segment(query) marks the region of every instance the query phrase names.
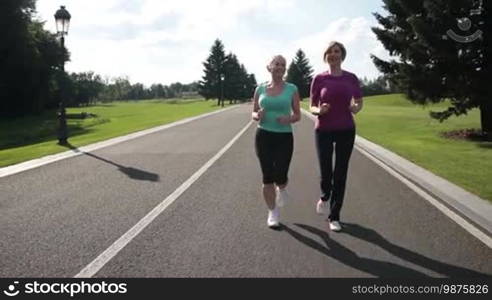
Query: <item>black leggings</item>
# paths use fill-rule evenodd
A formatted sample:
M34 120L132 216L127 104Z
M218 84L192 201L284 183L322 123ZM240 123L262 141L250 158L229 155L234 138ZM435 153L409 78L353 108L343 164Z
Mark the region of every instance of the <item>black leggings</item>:
M348 169L350 157L353 149L355 137L355 129L346 130L327 132L316 130L316 143L318 155L321 174L321 198L324 202L330 200L330 214L329 219L337 222L340 218L340 211L343 203ZM334 145L335 147L335 164L334 171L332 165Z
M256 133L255 142L255 148L260 164L263 176L263 184L270 184L275 183L278 185L285 185L288 181L288 176L287 176L293 151L293 136L292 132L284 133L271 132L258 128Z

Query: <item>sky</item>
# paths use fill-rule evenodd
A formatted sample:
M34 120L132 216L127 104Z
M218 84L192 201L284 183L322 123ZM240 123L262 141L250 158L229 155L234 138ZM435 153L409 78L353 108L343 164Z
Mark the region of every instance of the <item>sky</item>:
M71 61L66 63L65 69L70 72L93 71L108 79L126 75L132 83L140 82L147 86L156 83L168 85L175 82L188 83L199 80L203 75L203 63L209 55L212 44L218 38L223 42L226 53L233 52L250 73L254 73L258 82L268 81L270 77L266 67L272 56L279 54L285 56L289 65L299 48L304 51L315 73L326 71L328 67L322 60L322 55L329 42L335 40L343 43L347 49L347 57L341 68L354 73L360 78L374 78L380 75L370 59L371 53L386 60L389 56L370 28L378 25L372 13L377 12L384 14L381 0L195 0L37 0L38 19L45 21L45 30L56 32L54 14L61 5L65 6L72 16L68 35L65 39L65 45L71 54Z

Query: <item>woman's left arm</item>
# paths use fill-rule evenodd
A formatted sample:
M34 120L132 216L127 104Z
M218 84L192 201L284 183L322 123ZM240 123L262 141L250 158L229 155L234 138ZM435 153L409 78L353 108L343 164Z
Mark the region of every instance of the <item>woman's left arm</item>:
M300 104L300 98L299 93L300 92L296 91L293 96L292 103L292 110L293 112L291 116L290 117L290 122L293 123L297 122L301 119Z
M358 98L354 99L350 107L350 109L352 113L356 114L361 110L363 106L363 102L362 98Z
M297 122L299 121L301 117L300 108L300 98L298 93L297 91L293 94L291 103L292 109L292 114L290 115L284 115L277 118L277 122L281 124L286 125Z
M360 85L360 81L358 80L357 76L353 75L353 89L352 93L353 97L353 100L350 106L350 109L353 114L357 114L362 108L363 107L362 90Z

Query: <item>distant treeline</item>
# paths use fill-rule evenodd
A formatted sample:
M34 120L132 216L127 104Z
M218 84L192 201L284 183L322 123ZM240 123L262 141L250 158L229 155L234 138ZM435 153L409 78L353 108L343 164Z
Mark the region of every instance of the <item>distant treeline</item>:
M184 84L177 82L169 85L165 85L158 83L152 84L149 88L140 83L136 83L132 84L127 77L118 77L110 79L106 78L104 79L99 75L92 72L83 72L81 73L71 73L66 84L64 94L65 100L68 106L75 106L88 105L97 101L105 102L121 100L161 99L170 98L179 98L184 97L188 98L199 97L198 90L199 83L195 82Z
M394 93L401 93L400 89L395 85L390 82L385 76L380 76L372 80L365 77L360 81L362 91L364 96L370 96L387 94Z

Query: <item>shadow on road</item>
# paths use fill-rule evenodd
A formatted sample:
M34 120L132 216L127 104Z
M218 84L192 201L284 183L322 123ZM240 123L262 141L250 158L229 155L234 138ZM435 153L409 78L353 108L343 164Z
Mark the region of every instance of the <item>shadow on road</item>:
M112 165L118 167L118 170L122 172L130 178L132 179L139 180L158 182L159 180L159 175L157 174L148 172L134 168L125 166L118 164L106 159L90 153L82 151L69 143L62 145L68 148L75 152L81 153Z
M351 267L375 276L385 278L423 278L431 276L413 269L393 263L358 256L355 252L330 238L328 233L322 230L303 224L293 224L320 237L323 241L324 245L315 240L304 235L292 229L285 225L282 225L282 230L285 231L297 240L329 257L333 258ZM449 265L433 260L390 243L384 239L374 239L375 234L369 234L370 237L368 241L382 247L387 250L391 248L390 253L401 258L409 261L429 268L439 273L443 273L449 276L456 277L483 277L488 275L470 270ZM345 232L359 238L363 236L364 241L368 239L365 235L371 232L375 233L375 231L352 224L345 225L343 233Z
M348 223L344 223L344 230L341 232L374 244L382 248L395 256L399 257L414 264L419 265L425 268L449 277L473 278L490 276L490 274L481 273L473 270L455 266L432 259L394 244L390 242L373 229L366 228L357 224Z

